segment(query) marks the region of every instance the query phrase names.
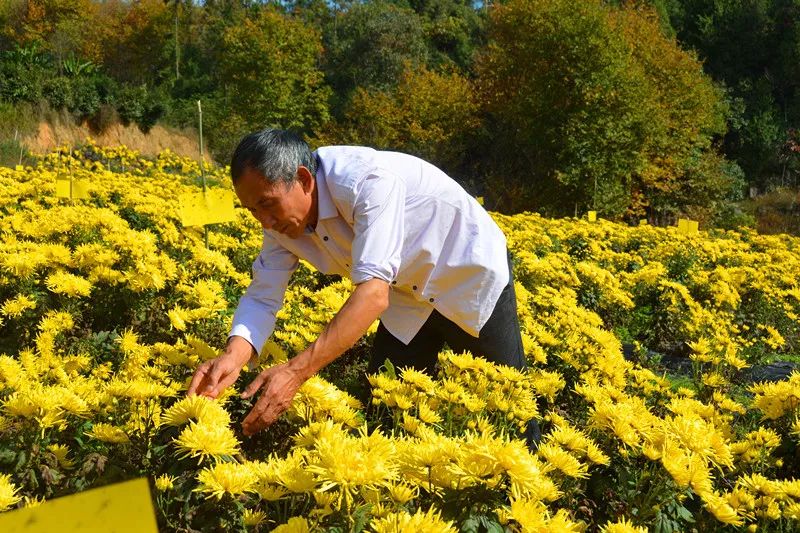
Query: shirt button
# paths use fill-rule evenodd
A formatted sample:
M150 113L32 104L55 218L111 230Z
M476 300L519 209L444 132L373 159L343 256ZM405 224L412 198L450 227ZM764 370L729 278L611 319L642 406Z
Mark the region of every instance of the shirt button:
M412 290L416 291L417 290L417 286L415 284L412 288Z
M329 239L329 237L327 236L323 236L323 240L326 241L330 240Z
M431 298L430 297L429 302L433 303L434 302L434 298Z
M396 285L397 282L393 280L391 283L392 285Z

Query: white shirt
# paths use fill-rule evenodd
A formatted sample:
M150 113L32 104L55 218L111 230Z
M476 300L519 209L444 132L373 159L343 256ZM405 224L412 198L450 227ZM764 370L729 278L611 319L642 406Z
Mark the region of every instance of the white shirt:
M319 167L316 173L318 217L316 227L295 240L272 230L264 230L263 248L253 264L253 280L238 304L230 334L244 337L259 352L271 334L291 275L303 258L323 273L349 276L356 285L376 277L390 283L389 306L380 318L388 331L405 344L409 344L435 308L475 338L490 316L502 290L509 280L505 235L488 214L462 187L435 166L410 155L361 147L332 146L315 151Z

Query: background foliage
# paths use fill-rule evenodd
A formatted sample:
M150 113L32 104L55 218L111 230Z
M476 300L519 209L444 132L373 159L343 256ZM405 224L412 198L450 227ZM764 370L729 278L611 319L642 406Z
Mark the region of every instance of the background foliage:
M800 158L797 130L800 117L800 6L796 0L713 1L667 0L500 1L487 5L460 0L276 1L246 0L109 0L8 0L0 5L0 103L14 108L65 110L99 130L118 120L147 129L159 121L181 127L196 125L196 100L204 102L206 131L217 160L225 163L240 136L264 125L292 128L318 143L360 143L418 154L443 167L494 208L506 211L532 210L561 215L594 208L606 217L669 223L682 214L723 226L749 222L734 205L752 186L761 191L797 186ZM20 124L2 128L3 162L17 161Z

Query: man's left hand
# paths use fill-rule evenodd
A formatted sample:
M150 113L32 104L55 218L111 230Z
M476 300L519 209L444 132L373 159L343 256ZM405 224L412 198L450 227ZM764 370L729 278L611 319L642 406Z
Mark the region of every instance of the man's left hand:
M287 362L264 370L248 386L241 395L242 398L248 398L254 395L258 390L262 389L259 399L243 421L244 434L249 436L265 428L275 422L289 407L293 398L305 379Z

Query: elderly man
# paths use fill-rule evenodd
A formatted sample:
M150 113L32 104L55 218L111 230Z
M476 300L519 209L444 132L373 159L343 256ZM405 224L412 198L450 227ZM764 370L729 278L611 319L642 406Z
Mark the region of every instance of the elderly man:
M285 411L302 383L354 345L376 319L380 319L368 372L376 372L387 357L396 366L432 371L444 343L457 352L466 350L497 363L524 369L525 363L516 311L516 301L505 237L486 211L450 177L429 163L409 155L361 147L333 146L311 151L305 142L289 132L269 129L247 135L238 146L230 163L234 188L241 202L264 227L262 250L253 265L253 280L237 307L226 348L220 356L199 366L188 391L214 397L236 380L243 366L256 356L272 332L290 277L302 257L322 272L350 277L357 288L315 342L289 361L263 371L241 394L246 398L261 390L261 396L243 422L244 433L252 434L271 424ZM539 432L535 423L529 432Z

